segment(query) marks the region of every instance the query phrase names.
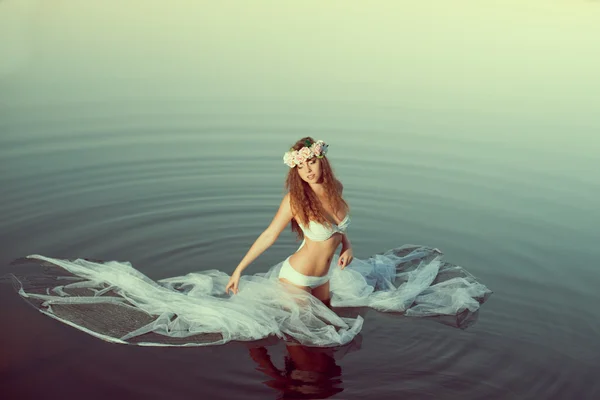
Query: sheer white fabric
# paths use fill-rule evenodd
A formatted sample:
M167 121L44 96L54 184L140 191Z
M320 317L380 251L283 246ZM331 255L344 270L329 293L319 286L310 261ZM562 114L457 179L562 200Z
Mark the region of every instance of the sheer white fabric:
M47 315L108 341L149 345L203 345L220 344L235 340L245 341L261 339L273 335L309 346L336 346L348 343L361 331L363 317L343 318L308 293L280 283L277 278L281 263L271 267L268 272L241 276L238 294L230 296L223 292L230 276L218 270L210 270L154 281L126 262L97 262L81 259L71 261L31 254L28 259L40 260L47 270L33 279L16 275L19 293ZM402 312L410 316L452 315L468 310L473 313L491 292L460 267L443 262L437 249L407 245L363 260L355 258L343 271L337 265L337 255L332 261L331 287L333 307L368 307L381 311Z

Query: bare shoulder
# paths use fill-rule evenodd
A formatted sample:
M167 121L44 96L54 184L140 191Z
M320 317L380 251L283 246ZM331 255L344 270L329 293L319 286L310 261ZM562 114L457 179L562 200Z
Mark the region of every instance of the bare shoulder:
M282 202L281 204L291 208L291 196L289 192L285 194L282 200Z
M286 225L290 222L292 218L292 214L290 202L290 195L288 192L283 198L279 207L279 208L270 224L265 231L276 237L285 229Z
M283 197L280 205L279 212L283 212L285 215L290 217L290 219L292 215L291 204L291 196L289 192L283 196Z

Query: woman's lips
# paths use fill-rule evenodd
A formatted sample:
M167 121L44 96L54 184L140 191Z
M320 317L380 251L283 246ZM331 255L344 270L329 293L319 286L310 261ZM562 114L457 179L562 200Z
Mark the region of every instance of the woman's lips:
M307 178L309 179L313 179L315 176L315 174L310 174L312 175L308 175Z

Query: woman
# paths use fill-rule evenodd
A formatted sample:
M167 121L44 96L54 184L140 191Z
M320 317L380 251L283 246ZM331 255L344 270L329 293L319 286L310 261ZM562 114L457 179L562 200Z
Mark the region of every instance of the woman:
M349 207L342 197L343 186L335 177L326 156L328 145L321 140L317 141L310 137L305 137L296 142L289 151L284 154L284 161L290 168L286 181L288 193L284 196L278 211L270 224L256 240L235 270L226 287L226 292L238 293L241 274L246 267L275 242L280 234L291 220L292 229L303 241L299 249L284 261L279 274L280 281L297 287L310 293L328 306L330 299L330 290L329 283L332 257L338 247L342 245L338 264L342 269L352 262L353 254L351 244L345 232L350 222Z

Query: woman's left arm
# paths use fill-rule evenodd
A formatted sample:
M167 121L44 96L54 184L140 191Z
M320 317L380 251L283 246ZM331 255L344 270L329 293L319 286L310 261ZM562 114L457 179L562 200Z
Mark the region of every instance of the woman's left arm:
M343 233L342 236L342 248L340 254L339 260L338 261L338 265L343 269L352 262L353 256L352 246L347 234Z
M338 261L338 265L343 269L349 264L350 264L353 258L352 246L347 234L343 233L342 236L342 248L340 253L340 257ZM336 183L341 197L343 190L343 184L338 179Z

